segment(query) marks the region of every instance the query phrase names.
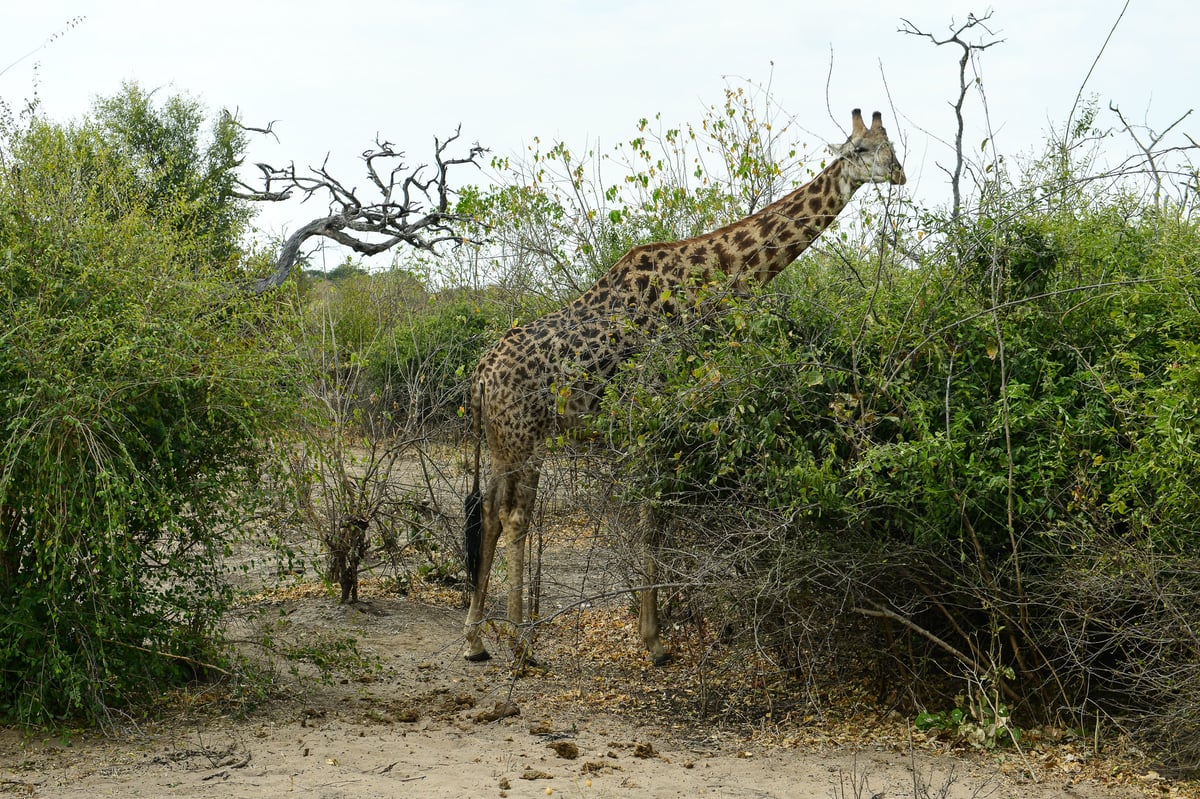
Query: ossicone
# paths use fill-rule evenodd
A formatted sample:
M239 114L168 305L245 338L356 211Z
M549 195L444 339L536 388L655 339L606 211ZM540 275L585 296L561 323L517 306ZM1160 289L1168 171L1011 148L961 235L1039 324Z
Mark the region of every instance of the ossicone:
M860 136L866 133L866 129L862 117L861 109L857 108L852 110L852 127L851 136ZM876 112L876 117L878 117L878 112Z

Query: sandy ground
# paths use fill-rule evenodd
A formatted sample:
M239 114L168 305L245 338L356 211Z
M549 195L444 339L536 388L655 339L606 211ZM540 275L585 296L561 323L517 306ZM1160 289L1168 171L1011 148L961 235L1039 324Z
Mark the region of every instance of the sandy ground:
M1119 799L1148 796L1192 796L1137 766L1095 762L1082 742L1030 744L1021 752L984 753L910 729L909 719L860 703L847 714L808 708L800 698L768 715L741 696L715 689L712 670L676 631L674 663L664 669L651 667L636 638L636 621L619 581L623 566L572 531L546 552L542 608L554 620L538 628L537 655L544 669L517 677L500 625L485 627L485 640L496 658L480 665L463 661L461 593L418 583L406 597L387 592L381 579L364 580L361 604L343 608L312 574L288 577L284 586L274 570L245 570L247 599L230 618L229 636L251 667L270 674L269 690L256 694L263 682L222 680L210 687L165 696L153 722L115 721L107 735L89 732L54 738L0 727L0 795L27 797L317 797L321 799L388 797L752 797L759 799L966 799L972 797ZM828 694L837 695L846 673L832 670ZM503 590L494 579L491 596L498 616ZM735 662L733 674L750 672Z
M656 700L672 691L686 692L693 675L685 661L667 670L643 667L633 642L619 652L591 654L596 645L566 622L548 628L540 643L550 670L513 680L511 659L499 656L485 664L469 664L460 657L460 609L413 598L374 596L359 608L340 608L326 595L255 599L237 612L233 637L250 642L270 630L278 649L329 651L334 641L357 637L359 653L375 659L375 667L349 668L350 675L324 681L308 663L275 659L277 691L255 706L231 702L219 693L180 696L164 722L124 726L114 738L80 733L64 743L0 729L0 794L40 797L353 797L771 797L799 799L910 797L1126 797L1160 794L1153 785L1102 786L1076 772L1069 758L1032 754L1039 782L1024 778L1014 756L965 755L938 744L910 748L903 736L847 744L812 728L804 745L788 747L744 724L655 712ZM632 635L632 620L617 608L588 621L593 635Z

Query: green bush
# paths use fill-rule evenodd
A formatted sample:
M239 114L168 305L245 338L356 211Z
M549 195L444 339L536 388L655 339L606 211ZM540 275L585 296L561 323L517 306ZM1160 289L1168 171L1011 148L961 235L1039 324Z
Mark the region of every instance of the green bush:
M232 288L241 276L236 240L249 213L216 180L241 151L227 119L218 124L211 146L229 157L205 159L198 116L185 114L173 99L161 113L132 93L99 104L99 120L63 126L36 117L22 125L6 116L0 146L0 426L0 705L0 718L33 724L74 716L104 722L112 708L197 675L213 660L216 625L230 598L219 565L231 541L246 524L258 475L258 444L287 411L294 368L273 341L284 317L271 301L242 297ZM154 160L156 121L177 125L169 160ZM138 116L117 137L110 126L125 111Z
M887 262L856 265L860 273L880 276L874 288L845 280L845 267L810 259L791 280L795 299L711 297L704 312L660 340L611 385L600 421L615 452L622 489L630 500L653 503L668 524L664 558L682 564L663 580L699 584L721 614L744 613L739 625L783 664L796 666L822 634L812 620L884 619L914 633L903 656L916 674L926 654L959 659L982 694L995 691L1027 722L1067 711L1081 724L1099 708L1115 717L1163 720L1151 726L1165 737L1189 718L1167 686L1189 686L1192 712L1200 709L1195 652L1200 643L1188 626L1200 588L1200 346L1200 229L1194 221L1161 213L1133 214L1123 196L1065 212L1020 211L1002 224L983 216L961 229L920 268Z
M369 356L371 385L398 419L411 429L439 423L455 417L466 396L466 384L484 351L494 339L491 332L494 325L486 304L470 296L432 296L424 308L413 309L409 324L398 325L374 347Z

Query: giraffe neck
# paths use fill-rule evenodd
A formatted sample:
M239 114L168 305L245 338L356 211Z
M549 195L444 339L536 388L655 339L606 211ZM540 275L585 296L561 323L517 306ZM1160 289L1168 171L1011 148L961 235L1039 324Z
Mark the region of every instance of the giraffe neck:
M801 254L823 230L830 225L861 183L853 182L840 158L808 183L751 216L707 234L683 241L651 243L634 247L578 299L538 323L548 327L572 323L583 318L611 319L613 313L631 320L633 329L647 335L660 323L677 317L680 308L690 300L699 286L726 283L739 290L770 281ZM625 328L613 337L622 341L612 349L608 373L639 343Z
M797 258L836 218L860 185L851 180L842 160L838 159L807 183L753 215L713 233L717 240L731 242L739 249L730 260L726 274L731 283L740 287L752 282L761 285L768 283Z

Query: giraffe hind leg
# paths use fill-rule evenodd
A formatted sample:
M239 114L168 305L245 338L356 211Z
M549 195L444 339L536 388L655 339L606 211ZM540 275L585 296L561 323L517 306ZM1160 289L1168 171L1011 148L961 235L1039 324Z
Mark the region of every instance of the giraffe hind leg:
M503 489L504 480L493 480L487 487L479 501L478 514L478 527L479 541L478 556L474 563L473 589L465 626L466 647L463 655L467 661L480 662L488 660L491 656L483 645L481 629L487 597L487 590L496 547L501 531L501 523L499 509L500 499L498 495ZM472 516L468 515L466 537L471 538Z
M658 601L658 568L657 557L658 541L660 533L658 517L650 505L643 507L641 517L643 552L645 567L645 585L639 593L639 629L640 635L653 664L657 666L664 666L671 662L672 656L662 643L660 636L660 627Z

